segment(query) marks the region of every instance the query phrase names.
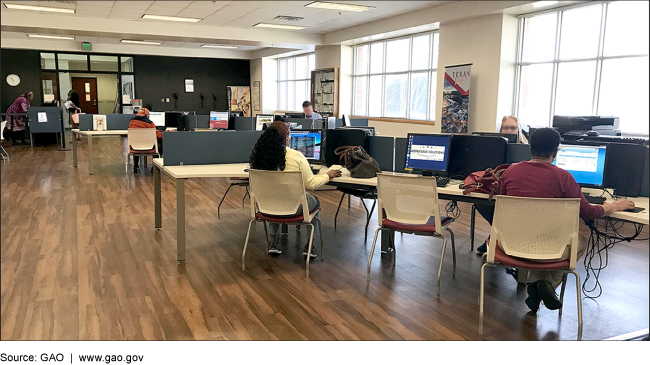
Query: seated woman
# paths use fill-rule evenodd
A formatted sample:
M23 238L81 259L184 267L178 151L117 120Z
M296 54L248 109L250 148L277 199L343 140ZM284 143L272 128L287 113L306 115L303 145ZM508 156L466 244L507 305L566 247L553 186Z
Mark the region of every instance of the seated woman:
M154 122L149 119L150 111L146 108L140 108L136 116L131 120L129 125L129 129L134 128L156 128ZM156 130L156 133L158 141L158 152L161 157L163 153L162 138L162 132ZM139 156L134 156L134 173L139 173Z
M325 184L333 178L340 176L341 172L337 170L332 170L322 175L313 175L308 162L302 153L287 147L290 143L290 131L288 126L283 122L275 121L268 127L257 141L250 157L250 166L252 169L272 171L301 171L305 189L312 190ZM274 223L270 223L269 233L271 237L271 241L268 248L268 253L281 254L282 250L279 243L278 236L280 224ZM320 205L320 201L313 195L309 193L306 194L309 210L311 211ZM316 248L313 246L311 252L308 252L308 244L306 244L303 251L304 256L309 255L313 258L317 256ZM296 215L304 214L301 207L297 210Z

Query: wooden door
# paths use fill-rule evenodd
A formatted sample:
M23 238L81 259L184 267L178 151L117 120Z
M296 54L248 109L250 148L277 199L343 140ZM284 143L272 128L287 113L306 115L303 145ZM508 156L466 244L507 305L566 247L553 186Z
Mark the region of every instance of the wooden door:
M97 82L96 78L90 78L72 77L72 89L78 92L80 96L80 107L83 113L92 114L98 114L98 105Z

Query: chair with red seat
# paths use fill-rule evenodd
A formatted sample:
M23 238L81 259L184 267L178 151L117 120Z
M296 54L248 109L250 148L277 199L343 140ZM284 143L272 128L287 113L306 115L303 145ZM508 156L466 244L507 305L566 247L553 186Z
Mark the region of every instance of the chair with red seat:
M479 334L483 334L484 269L488 266L496 266L545 271L558 270L564 271L560 300L562 302L568 273L575 275L576 281L578 316L578 341L582 335L582 312L579 274L575 271L579 244L578 240L580 199L530 198L507 196L496 196L495 210L491 233L491 241L482 259L484 263L481 268L479 302ZM566 249L570 249L568 260L563 257ZM558 314L562 314L562 308Z
M250 169L249 174L251 209L251 218L242 255L242 270L245 270L245 256L251 228L253 222L263 222L266 231L266 222L293 225L306 225L311 227L309 241L308 253L312 250L314 231L314 226L310 223L314 220L318 221L320 243L321 261L323 256L323 242L321 224L317 215L320 210L319 206L309 212L309 210L301 171L265 171ZM310 254L306 258L306 276L309 277ZM298 207L302 207L302 214L297 215Z
M384 230L395 231L406 233L431 236L444 239L437 278L437 285L439 294L441 272L447 240L443 235L443 229L448 231L451 235L453 266L453 273L455 277L456 261L454 235L452 230L448 227L455 219L441 216L439 206L436 181L434 177L411 176L405 175L378 174L378 196L377 200L378 210L379 226L376 230L368 263L368 275L370 271L372 259L379 231Z

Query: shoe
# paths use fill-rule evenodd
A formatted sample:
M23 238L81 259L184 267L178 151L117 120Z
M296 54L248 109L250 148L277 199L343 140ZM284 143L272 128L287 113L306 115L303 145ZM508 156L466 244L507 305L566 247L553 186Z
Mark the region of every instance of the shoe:
M316 258L317 256L317 252L315 248L315 247L312 246L311 253L309 254L311 258ZM309 247L309 244L307 243L304 248L303 251L303 256L307 256Z
M139 173L139 166L135 165L134 168L134 173Z
M269 244L267 252L270 254L281 254L282 252L282 250L279 243L275 242L273 242Z
M527 287L528 298L524 301L528 307L532 312L536 312L538 311L541 300L539 297L536 283L532 283L534 284L528 284Z
M484 242L483 244L478 247L476 249L479 254L483 254L487 252L487 246L489 243L490 237L488 237Z
M557 310L562 307L562 303L556 293L553 287L549 281L545 280L538 280L536 283L538 296L543 302L546 307L550 310Z
M517 268L506 268L505 270L507 274L511 275L517 282L518 280L518 276L519 272Z

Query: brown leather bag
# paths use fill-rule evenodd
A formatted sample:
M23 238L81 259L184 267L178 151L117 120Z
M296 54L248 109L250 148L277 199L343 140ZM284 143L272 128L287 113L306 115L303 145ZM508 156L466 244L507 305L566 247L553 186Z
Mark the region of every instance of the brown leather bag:
M489 194L489 200L492 200L493 195L501 195L501 179L502 175L512 164L501 164L494 169L490 168L484 171L479 171L471 173L464 181L462 187L464 190L462 195L467 195L473 192Z
M378 164L375 159L368 155L366 151L360 146L340 146L334 152L339 158L340 164L346 168L349 171L352 178L369 178L376 177L377 173L381 171ZM342 159L344 163L340 163Z

